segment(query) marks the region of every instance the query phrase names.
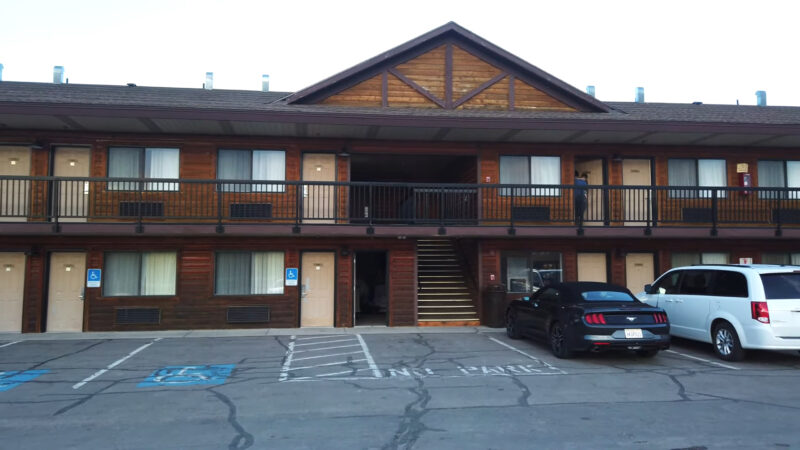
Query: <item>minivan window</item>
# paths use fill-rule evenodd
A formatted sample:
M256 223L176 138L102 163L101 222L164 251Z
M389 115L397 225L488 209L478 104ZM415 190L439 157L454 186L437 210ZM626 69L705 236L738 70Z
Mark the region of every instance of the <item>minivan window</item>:
M741 297L745 298L749 296L746 277L742 273L730 271L716 271L716 277L712 291L712 295L716 296L735 297Z
M679 291L680 294L691 295L710 295L710 283L713 272L708 270L688 270L684 272Z
M656 293L667 294L676 294L678 291L678 282L680 277L681 271L675 271L666 275L659 280L655 285L652 292Z
M766 299L800 299L800 273L774 273L772 274L762 274L761 277L764 288Z

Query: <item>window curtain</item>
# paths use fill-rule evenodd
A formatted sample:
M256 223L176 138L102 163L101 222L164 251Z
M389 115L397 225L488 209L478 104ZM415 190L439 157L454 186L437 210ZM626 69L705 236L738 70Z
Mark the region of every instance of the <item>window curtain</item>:
M142 254L141 283L141 295L174 295L176 284L177 254L174 252L149 252Z
M794 265L800 265L800 253L792 253L791 256L791 264Z
M785 187L784 161L758 161L758 183L759 187ZM777 198L777 191L763 191L759 193L759 197L768 199Z
M785 253L763 253L761 259L761 264L775 264L779 265L786 264L795 264L800 261L795 262L795 255L800 256L800 254L792 254L792 255Z
M668 159L668 182L669 186L676 186L685 187L698 185L696 160L692 159ZM697 191L694 189L681 189L677 190L670 190L670 197L677 198L693 198L697 197Z
M260 180L285 181L285 151L275 151L253 150L252 171L252 180ZM260 184L254 186L254 191L261 192L285 192L285 184Z
M525 156L500 156L500 184L530 184L530 176L528 168L529 158ZM529 190L522 188L513 189L513 196L529 196ZM512 196L512 189L504 188L500 190L500 196Z
M786 161L786 179L788 188L800 188L800 161ZM788 192L787 198L791 199L796 199L800 198L800 189Z
M145 167L144 176L147 178L179 178L179 164L180 160L179 149L175 148L147 148L145 151ZM146 183L145 190L168 191L179 191L179 183L165 183Z
M536 185L561 185L561 170L560 157L543 157L535 156L531 158L531 184ZM552 188L533 189L533 196L560 196L560 189Z
M109 149L108 178L140 178L140 155L141 149L137 148L124 148L118 147ZM138 183L132 182L108 182L108 190L138 190Z
M671 264L673 268L675 267L688 266L702 263L701 262L701 255L698 253L673 253L671 257Z
M713 159L702 159L698 161L698 186L719 186L723 187L727 185L726 178L726 164L725 160ZM703 190L698 194L703 198L712 198L712 190ZM726 190L717 190L717 198L724 198L726 195Z
M729 255L726 253L701 253L701 260L702 264L729 264Z
M119 252L117 253L106 253L104 263L105 280L103 282L103 296L132 296L139 295L140 254L132 252Z
M253 252L252 263L251 294L283 294L283 280L284 258L283 252Z
M218 295L244 295L248 294L251 287L250 277L251 261L251 257L250 253L243 252L239 253L217 253L215 272L215 293Z
M218 160L217 179L228 180L250 180L252 173L251 163L252 157L251 152L247 150L220 150L218 154ZM237 184L225 184L221 187L224 192L250 192L250 187L249 183L239 183Z

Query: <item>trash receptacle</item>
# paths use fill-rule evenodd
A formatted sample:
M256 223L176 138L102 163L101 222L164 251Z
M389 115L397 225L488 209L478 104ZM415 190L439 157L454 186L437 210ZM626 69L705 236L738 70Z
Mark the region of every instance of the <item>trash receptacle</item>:
M506 304L505 300L506 290L504 285L500 284L494 284L487 287L485 298L485 304L486 318L485 325L489 327L494 327L496 328L505 326L505 314Z

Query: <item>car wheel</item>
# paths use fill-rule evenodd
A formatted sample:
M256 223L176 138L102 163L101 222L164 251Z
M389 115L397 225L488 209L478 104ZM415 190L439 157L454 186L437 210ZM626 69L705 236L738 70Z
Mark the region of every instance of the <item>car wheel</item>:
M726 322L718 325L713 332L713 342L714 350L718 357L727 361L739 361L743 359L744 355L744 351L741 346L738 336L733 326Z
M659 349L642 349L636 351L637 355L642 357L646 357L648 358L653 357L657 355L659 351Z
M519 339L522 337L518 327L516 314L512 312L509 312L506 317L506 328L507 336L512 339Z
M565 359L572 357L572 353L568 348L565 333L565 327L557 322L550 326L549 339L550 347L553 354L558 358Z

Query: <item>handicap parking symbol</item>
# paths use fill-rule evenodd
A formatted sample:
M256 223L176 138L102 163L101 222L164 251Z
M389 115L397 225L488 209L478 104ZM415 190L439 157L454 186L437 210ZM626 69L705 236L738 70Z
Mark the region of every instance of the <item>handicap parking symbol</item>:
M0 372L0 392L7 391L19 385L32 380L49 371L47 370L29 370L27 371L14 371Z
M222 385L231 373L236 364L230 364L228 365L205 365L183 366L168 366L155 371L146 379L142 382L138 384L138 387L200 385Z
M298 282L298 268L286 268L285 281L285 286L297 286Z

